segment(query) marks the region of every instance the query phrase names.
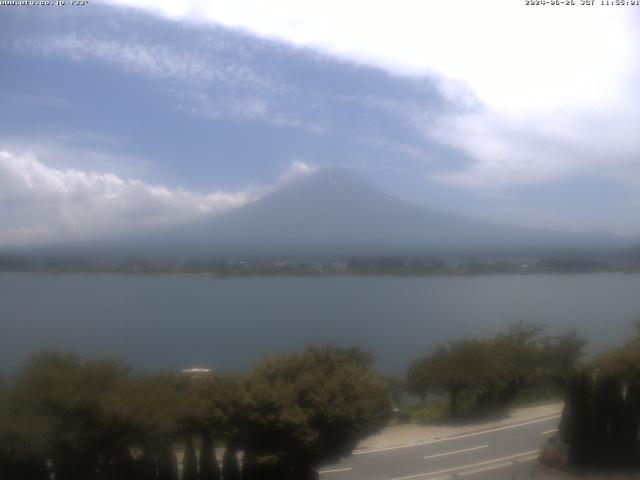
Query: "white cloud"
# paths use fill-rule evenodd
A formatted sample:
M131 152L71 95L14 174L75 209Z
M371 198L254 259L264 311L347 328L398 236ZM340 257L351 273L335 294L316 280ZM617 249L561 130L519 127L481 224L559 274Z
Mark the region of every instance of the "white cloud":
M89 172L73 169L56 169L43 164L32 154L16 155L0 149L0 218L3 224L3 230L0 234L0 246L44 242L56 239L85 238L96 237L161 226L175 225L226 212L250 203L290 182L313 172L314 168L300 161L294 162L286 172L271 186L251 186L236 192L217 192L201 193L180 188L171 189L161 185L153 185L137 179L122 178L114 174Z
M440 2L426 2L419 0L401 0L393 3L385 2L325 0L300 2L295 0L193 1L181 2L179 9L171 0L109 0L108 3L133 6L156 12L170 18L212 22L228 26L244 28L256 34L285 40L297 45L313 47L332 54L378 66L393 72L406 75L439 74L446 81L460 81L470 86L482 101L495 107L512 108L522 106L555 107L558 102L579 104L618 97L616 82L634 53L634 45L628 41L632 28L630 11L624 8L604 9L598 7L534 8L512 0ZM596 92L591 87L596 84L600 86Z
M258 93L263 91L272 93L283 91L283 86L255 70L247 60L239 56L226 60L216 55L217 49L209 43L197 50L174 44L135 42L133 37L115 38L79 33L70 33L49 39L46 43L40 38L15 39L13 48L18 51L31 50L47 56L63 56L76 61L97 60L117 66L134 73L159 78L171 79L203 85L210 83L223 82Z
M278 184L283 185L293 182L312 174L317 171L317 167L310 165L309 164L299 160L294 160L290 165L288 169L279 179Z
M16 39L13 43L14 51L31 51L46 56L61 56L78 62L97 61L109 64L135 74L171 82L172 87L168 88L179 102L179 108L194 114L215 118L226 115L243 120L260 120L283 126L298 126L300 122L288 117L273 106L278 97L287 94L287 87L267 74L258 72L247 58L240 55L228 58L219 55L216 46L209 43L196 51L183 45L142 42L135 43L132 38L107 38L103 35L89 35L85 33L70 33L42 41L42 38Z
M163 45L152 45L124 43L119 41L69 34L51 39L47 42L40 42L36 43L28 40L17 40L17 48L26 48L38 50L47 55L65 55L77 61L92 59L104 61L122 66L131 71L153 76L205 81L221 77L223 73L201 56L191 53L180 52Z
M4 150L11 152L29 152L41 162L52 168L59 169L106 171L113 173L121 177L138 177L143 176L149 172L151 165L148 160L121 152L126 142L120 138L111 137L86 130L64 129L54 129L47 131L42 131L37 137L17 135L8 135L0 136L0 144Z
M466 152L473 160L466 170L436 178L462 186L487 189L551 181L572 175L603 171L621 178L640 177L635 158L640 157L640 147L632 130L640 110L640 95L635 93L640 69L637 7L589 5L527 6L524 1L500 0L481 2L474 0L427 2L420 0L401 0L394 2L323 0L301 2L296 0L190 1L177 3L167 0L107 0L111 4L128 5L157 13L171 19L214 23L243 29L264 37L275 38L409 77L432 77L451 107L444 116L416 114L420 105L406 113L409 121L428 137Z
M501 112L489 111L453 114L441 117L436 123L424 128L426 134L467 153L475 160L466 170L445 174L434 175L436 179L455 185L477 188L509 188L522 185L544 183L575 175L583 175L613 178L620 181L637 183L640 179L640 137L633 132L640 116L634 112L622 113L622 106L612 107L598 111L580 110L560 112L553 116L541 114L521 118Z

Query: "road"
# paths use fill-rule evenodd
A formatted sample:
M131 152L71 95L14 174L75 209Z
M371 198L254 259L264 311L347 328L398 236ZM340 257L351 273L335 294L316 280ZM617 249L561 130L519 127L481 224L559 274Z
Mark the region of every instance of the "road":
M325 466L319 470L321 480L442 480L456 478L508 480L531 478L531 471L536 461L541 447L549 436L556 430L561 415L553 415L545 417L454 436L399 446L358 451L338 464Z

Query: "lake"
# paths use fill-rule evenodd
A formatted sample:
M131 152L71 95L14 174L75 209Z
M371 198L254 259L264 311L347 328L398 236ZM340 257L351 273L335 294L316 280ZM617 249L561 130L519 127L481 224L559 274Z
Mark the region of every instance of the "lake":
M386 374L402 374L411 360L450 340L494 334L511 323L523 320L547 324L550 334L574 328L587 338L592 351L599 351L624 340L632 331L631 322L640 317L640 276L623 274L429 277L310 277L216 278L176 276L15 274L3 272L0 277L0 371L7 373L15 371L29 354L45 349L72 351L86 356L120 356L136 370L154 372L201 366L227 371L245 371L264 356L301 349L309 344L359 345L375 354L377 369Z

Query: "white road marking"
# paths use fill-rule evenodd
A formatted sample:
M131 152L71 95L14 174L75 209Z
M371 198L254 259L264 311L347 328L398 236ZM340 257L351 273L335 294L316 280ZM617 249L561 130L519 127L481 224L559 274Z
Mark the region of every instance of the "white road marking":
M544 435L556 432L558 431L557 427L556 429L546 430L548 431L543 431L542 434Z
M347 467L343 468L339 468L327 470L318 471L318 474L325 474L332 473L343 472L352 470L352 467Z
M514 463L522 464L537 459L539 455L533 455L531 456L517 459L515 462L506 462L498 464L466 471L456 474L459 476L467 476L506 467L514 465Z
M505 462L497 464L483 467L458 473L457 476L467 476L481 473L502 468L508 467L514 464L511 462Z
M517 454L483 461L461 466L453 467L437 471L427 472L406 476L394 478L390 480L406 480L420 478L450 472L462 470L473 467L495 463L504 462L505 460L509 460L539 452L539 450L532 450ZM511 464L509 461L505 466Z
M539 453L541 452L535 452L537 453L528 457L523 458L519 458L519 459L515 461L518 463L523 463L531 461L536 460L539 458Z
M359 450L352 452L352 455L359 455L380 452L425 445L471 437L499 431L506 430L559 418L561 417L561 414L556 415L529 421L517 424L504 426L478 432L477 432L444 438L425 441L406 444L389 447L378 448L366 450Z
M426 456L423 458L428 459L435 458L445 456L461 453L473 451L486 448L489 446L487 445L480 445L482 446L478 446L465 449L457 450L449 452L437 454Z

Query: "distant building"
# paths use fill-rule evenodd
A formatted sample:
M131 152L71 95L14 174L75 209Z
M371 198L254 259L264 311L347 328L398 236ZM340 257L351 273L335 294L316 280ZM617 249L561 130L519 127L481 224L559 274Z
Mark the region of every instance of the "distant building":
M192 378L207 378L215 376L215 372L213 370L206 368L202 368L195 367L191 368L184 369L179 372L179 376L184 376Z

